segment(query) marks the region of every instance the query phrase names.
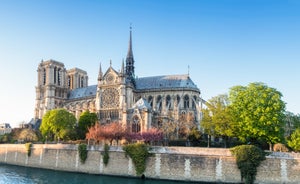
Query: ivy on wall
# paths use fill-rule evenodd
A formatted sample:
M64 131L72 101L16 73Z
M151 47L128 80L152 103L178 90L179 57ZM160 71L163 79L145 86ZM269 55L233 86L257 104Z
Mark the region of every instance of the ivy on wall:
M26 143L25 144L25 148L27 152L28 157L31 156L31 151L32 143L30 142Z
M132 160L135 166L136 174L139 175L143 174L146 168L146 162L147 158L151 155L148 150L148 147L143 143L136 143L134 144L130 144L123 147L123 149L125 152L126 156L128 155Z
M82 143L78 145L78 148L80 160L82 164L85 163L85 162L87 158L87 153L88 155L87 150L87 145L83 143Z
M264 151L257 147L253 145L240 145L230 149L231 153L236 157L236 162L239 169L240 169L242 181L243 180L245 179L245 183L248 184L253 184L255 180L257 172L257 168L263 160L265 160L266 153Z
M110 159L109 154L109 148L110 148L108 144L105 144L104 147L104 152L102 154L103 158L103 162L106 167L108 163L109 161L109 157Z

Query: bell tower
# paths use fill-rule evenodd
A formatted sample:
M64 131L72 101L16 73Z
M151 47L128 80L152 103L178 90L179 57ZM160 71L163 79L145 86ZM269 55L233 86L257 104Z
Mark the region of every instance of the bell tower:
M41 119L48 109L49 110L61 107L63 103L67 97L68 88L66 78L67 80L67 73L64 64L60 62L53 60L44 61L42 60L38 67L37 71L38 75L38 79L36 89L36 97L35 112L34 117L37 119Z

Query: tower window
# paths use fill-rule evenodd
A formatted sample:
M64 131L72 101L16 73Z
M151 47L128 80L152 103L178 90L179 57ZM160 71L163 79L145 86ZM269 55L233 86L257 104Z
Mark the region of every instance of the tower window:
M46 69L43 69L43 85L47 84L46 83Z
M57 69L58 68L54 67L54 83L56 83L57 75Z
M68 85L69 89L71 85L71 79L69 75L68 77Z
M80 83L81 81L80 86L82 89L84 86L84 77L82 75Z
M58 76L57 79L58 85L61 85L61 80L60 71L62 70L58 69L57 76Z

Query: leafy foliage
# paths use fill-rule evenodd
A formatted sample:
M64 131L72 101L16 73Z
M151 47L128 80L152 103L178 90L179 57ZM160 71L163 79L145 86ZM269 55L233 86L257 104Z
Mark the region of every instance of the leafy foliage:
M103 163L104 163L106 167L109 161L109 157L110 159L109 154L109 145L107 144L105 144L104 147L103 159Z
M135 166L137 176L143 174L146 168L146 162L147 158L151 155L148 151L148 147L144 144L140 143L136 143L134 144L130 144L123 147L124 152L125 150L126 156L129 155L133 162Z
M227 146L226 141L229 137L233 137L236 130L235 131L236 126L234 122L230 113L229 100L227 95L223 94L212 98L212 99L208 100L207 106L208 108L203 111L204 117L202 122L201 123L202 127L204 128L204 132L212 136L218 137L222 137L225 141L225 147Z
M44 116L41 123L40 130L42 134L45 138L46 135L49 139L57 138L66 139L71 139L71 138L75 131L76 120L75 116L71 113L64 109L55 109L48 111Z
M29 143L25 143L25 148L27 152L28 157L31 156L31 151L32 143L28 142Z
M200 132L197 128L193 127L190 132L188 136L188 139L193 142L199 141L201 137L201 133Z
M11 133L7 133L9 134L0 135L0 143L5 143L12 142L12 134Z
M265 160L266 153L263 151L259 148L253 145L240 145L242 146L238 146L231 149L232 154L236 157L236 162L239 169L240 169L242 180L245 179L245 183L248 184L252 184L254 183L257 171L257 168L263 160Z
M82 164L86 161L88 152L87 151L87 145L85 144L79 144L78 147L79 154L80 160Z
M80 139L84 139L87 132L88 132L88 128L89 128L95 125L98 120L98 118L96 114L95 113L91 113L87 110L88 111L85 111L80 115L78 123L78 138Z
M300 128L297 128L291 135L290 139L287 142L288 146L294 150L294 151L299 152L300 150Z
M275 89L271 88L266 85L262 83L251 83L247 86L235 86L230 89L229 98L231 102L230 107L231 112L233 116L234 120L237 124L238 132L238 137L243 141L256 140L260 140L265 141L271 145L273 143L277 143L283 140L284 115L285 107L285 103L281 100L282 94Z
M298 128L300 128L300 114L295 115L294 113L288 111L286 112L285 113L285 135L287 136L291 136L292 132Z

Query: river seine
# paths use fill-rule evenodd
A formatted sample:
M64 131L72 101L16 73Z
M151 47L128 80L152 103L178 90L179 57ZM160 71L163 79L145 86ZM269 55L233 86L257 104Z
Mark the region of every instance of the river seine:
M0 164L0 184L51 184L55 183L56 184L90 184L88 183L95 184L138 184L178 184L183 182L170 181L160 180L149 180L145 179L145 180L133 178L119 177L110 176L96 175L77 173L66 172L50 170L17 166L8 165L4 164Z

